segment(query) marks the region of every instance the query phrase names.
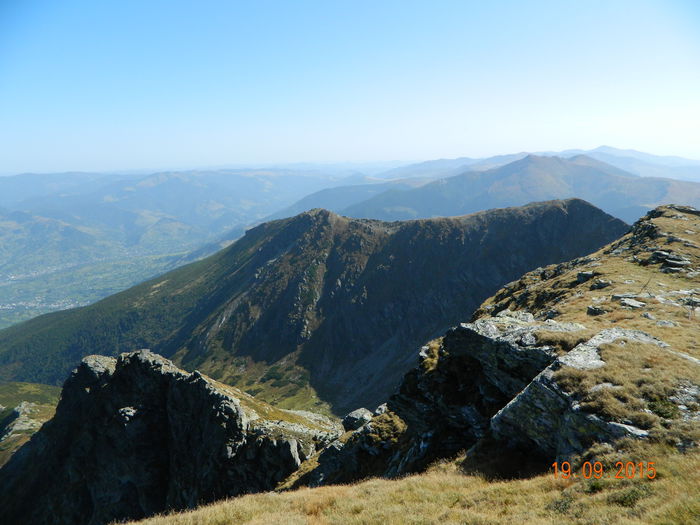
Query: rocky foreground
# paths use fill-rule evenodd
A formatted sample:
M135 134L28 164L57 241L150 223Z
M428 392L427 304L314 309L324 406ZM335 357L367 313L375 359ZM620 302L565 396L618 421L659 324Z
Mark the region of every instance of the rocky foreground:
M700 210L666 205L651 212L619 240L586 257L529 272L485 302L469 323L461 323L420 349L417 367L406 374L397 392L378 408L353 410L343 421L344 429L322 416L276 409L197 373L185 373L163 358L146 351L123 354L119 358L87 357L66 383L56 415L0 472L0 505L9 523L106 523L114 519L135 518L246 493L353 481L372 476L392 477L420 471L439 458L465 457L465 467L490 455L515 457L499 469L508 478L546 470L552 462L606 454L631 441L657 444L678 455L697 449L700 437Z
M510 468L513 476L538 459L540 465L576 458L598 442L612 447L624 438L664 442L682 451L700 444L700 215L700 211L688 207L668 206L656 209L636 223L629 235L591 255L563 264L537 269L505 287L478 310L472 322L460 324L419 350L419 365L406 375L397 394L367 416L360 427L348 432L303 466L285 485L294 487L354 481L369 476L394 476L419 471L436 459L450 457L465 449L477 457L486 445L522 453Z
M189 508L213 500L272 489L300 466L302 462L339 435L338 425L317 414L279 410L256 400L240 391L220 384L196 372L190 374L177 368L168 360L148 351L121 354L117 359L99 356L86 357L65 384L55 417L25 446L17 452L0 472L0 502L4 523L99 524L119 519L144 517L169 509Z

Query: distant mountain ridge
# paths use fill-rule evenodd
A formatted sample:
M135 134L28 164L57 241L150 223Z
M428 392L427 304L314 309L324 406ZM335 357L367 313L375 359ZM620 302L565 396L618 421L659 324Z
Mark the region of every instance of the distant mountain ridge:
M376 175L380 178L407 178L417 176L440 178L448 177L468 171L481 171L501 166L521 159L529 155L546 156L554 156L569 158L580 155L585 155L602 161L637 175L670 178L700 182L700 160L687 159L675 156L660 156L629 149L620 149L607 146L601 146L594 149L572 149L561 151L522 152L482 158L463 157L452 159L429 160L397 167Z
M495 289L529 269L584 254L621 235L628 226L583 201L575 199L481 212L470 216L393 223L345 218L319 209L287 219L270 222L249 230L242 239L212 257L184 267L83 308L46 315L0 331L0 378L60 383L81 357L95 353L110 355L139 348L150 348L188 369L197 368L215 378L240 387L287 408L317 408L328 402L336 413L384 398L411 364L415 347L467 314Z
M474 212L486 208L521 205L533 201L573 197L585 199L609 213L628 222L633 222L651 207L668 202L677 202L689 205L700 205L700 183L640 177L595 159L583 155L567 158L529 155L510 164L484 171L468 171L462 174L438 180L411 190L390 190L341 210L343 214L354 217L370 217L385 220L403 220L414 218L455 215Z

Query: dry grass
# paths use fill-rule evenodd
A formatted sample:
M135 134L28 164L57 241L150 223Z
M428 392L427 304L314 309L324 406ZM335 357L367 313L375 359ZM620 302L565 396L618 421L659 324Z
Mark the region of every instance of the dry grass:
M396 414L390 411L385 412L385 413L373 418L370 425L371 429L368 434L369 439L373 442L378 443L396 444L407 429L406 423Z
M604 525L623 524L682 525L700 524L700 451L696 448L684 455L668 445L682 436L687 439L699 431L697 422L682 422L668 398L683 379L700 385L700 366L661 347L620 342L600 348L605 367L584 371L563 368L556 377L566 388L580 397L585 409L622 422L628 422L650 429L650 440L617 444L617 449L596 445L582 459L593 458L604 463L610 472L616 461L654 462L658 472L657 479L555 479L550 472L521 479L497 479L504 463L518 461L493 450L493 464L480 459L446 462L432 467L427 473L396 480L374 479L352 484L246 496L182 513L145 520L147 525L244 524L452 524L558 524ZM594 261L568 267L544 280L541 271L530 273L485 303L476 315L488 315L489 308L526 310L539 315L555 307L558 321L582 323L588 330L563 334L541 331L537 340L566 352L585 339L605 328L621 327L642 330L668 343L672 349L700 359L700 316L688 315L687 309L650 299L642 310L625 309L610 296L623 293L659 295L700 286L698 277L662 273L658 266L644 266L630 258L635 253L605 254L603 249L593 255ZM700 243L700 233L686 234L685 228L700 232L700 219L694 216L683 222L666 216L653 219L661 230ZM387 414L376 426L377 440L399 440L403 422ZM607 288L590 290L591 282L578 283L577 272L591 269L613 284ZM438 362L439 339L429 344L428 355L421 365L429 372ZM672 241L671 249L681 250L700 268L700 250ZM666 238L651 239L646 247L636 247L639 257L648 256L651 245L665 246ZM594 317L587 315L587 306L593 304L601 305L610 312ZM526 476L535 469L531 464L519 470L515 464L510 472L521 470ZM674 321L671 327L657 325L657 320ZM593 389L604 382L610 385Z
M582 370L566 367L556 372L555 378L567 391L575 393L582 402L582 408L587 411L596 413L615 421L632 424L645 429L669 427L671 421L681 416L676 406L668 400L674 393L682 382L690 381L695 384L700 384L700 367L693 363L655 345L634 343L620 344L603 345L600 350L600 355L606 366L591 370Z
M655 461L658 475L654 481L636 479L570 480L555 479L550 473L523 480L489 481L479 476L462 474L456 461L433 466L427 473L396 480L374 479L354 484L246 496L203 507L194 511L156 517L140 522L145 525L304 524L424 524L431 523L452 524L588 524L592 525L635 524L691 524L700 522L700 454L669 454L663 447L647 445L635 449L632 459L638 461Z
M559 332L544 330L540 330L535 333L538 344L552 346L557 348L562 353L568 352L579 344L589 340L596 332L593 330L583 330L572 332Z

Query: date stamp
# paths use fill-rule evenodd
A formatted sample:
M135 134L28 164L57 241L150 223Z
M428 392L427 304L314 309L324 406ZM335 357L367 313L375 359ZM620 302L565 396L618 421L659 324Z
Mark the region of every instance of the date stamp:
M641 478L654 479L656 476L655 462L640 462L636 463L631 461L625 462L619 461L615 463L614 468L607 468L600 462L593 462L587 461L581 464L580 468L573 468L570 462L564 461L562 462L554 462L551 466L555 478L566 479L574 478L591 479L628 479Z

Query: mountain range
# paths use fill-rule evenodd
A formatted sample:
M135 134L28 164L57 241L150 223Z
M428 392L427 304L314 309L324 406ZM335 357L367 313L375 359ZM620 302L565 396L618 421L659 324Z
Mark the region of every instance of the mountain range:
M0 331L0 379L59 384L82 357L92 353L114 355L126 350L149 348L190 370L197 369L284 407L330 409L336 413L364 404L378 403L390 391L412 362L412 349L467 314L496 289L528 269L582 255L622 234L628 226L583 201L574 199L483 212L461 217L388 223L342 217L324 210L313 210L288 219L269 222L251 229L230 247L206 259L178 269L103 300L91 306L49 314Z
M700 182L700 161L673 156L660 156L629 149L620 149L607 146L601 146L591 150L573 149L558 151L532 152L523 152L483 158L474 158L464 157L452 159L440 159L399 166L376 175L382 178L438 177L443 178L470 171L481 171L501 166L521 159L531 154L539 156L555 156L563 158L569 158L580 155L591 157L639 176L646 176L670 178Z
M271 344L291 324L304 331L323 333L323 323L279 323L277 312L288 300L329 305L312 282L337 282L338 268L348 270L333 291L344 315L329 317L339 343L311 353L324 375L338 376L340 366L352 371L332 388L374 389L373 374L382 371L386 382L403 356L382 345L353 351L352 342L377 331L362 309L385 321L373 307L374 296L387 305L395 297L418 307L390 314L407 319L404 330L431 320L419 314L434 298L447 309L467 290L454 281L443 287L443 279L458 265L471 280L482 281L497 271L569 251L580 252L616 228L625 234L583 256L531 270L501 288L470 315L409 352L415 361L374 410L358 408L339 420L305 411L283 410L196 371L186 372L164 357L146 350L83 357L65 382L55 414L0 469L0 507L7 523L98 525L153 516L149 524L256 522L404 523L408 512L413 522L503 522L504 516L526 523L694 523L700 509L696 496L700 469L700 352L695 315L700 314L700 246L700 210L674 204L655 208L629 228L587 203L575 199L479 213L468 217L388 223L342 218L321 210L261 225L221 254L236 263L224 274L167 274L180 288L162 280L134 290L126 303L111 302L114 334L130 332L125 310L147 313L154 302L166 313L170 305L216 276L209 297L195 301L189 311L192 321L208 310L218 312L203 325L187 327L200 344L185 349L206 369L208 356L218 358L212 371L218 372L225 343L237 344L230 327ZM106 301L82 310L90 315L77 337L97 343L105 327ZM360 309L347 308L343 287L364 255L369 255L352 294ZM239 293L220 309L216 301L247 279L251 294ZM293 276L297 262L309 269L304 287ZM53 335L69 335L76 323L53 324ZM352 366L362 352L374 358L363 370ZM304 256L316 247L328 255L319 263ZM274 382L285 378L281 369L266 371ZM270 347L253 349L273 356L284 349ZM376 402L375 398L353 395L353 402ZM188 268L201 270L215 259L207 259ZM172 357L183 363L188 357L177 351ZM259 331L249 327L266 318ZM35 324L34 335L47 332ZM395 362L382 359L388 350ZM59 313L37 319L58 319Z
M591 150L570 150L529 156L525 152L480 159L463 158L438 160L405 165L301 165L178 172L114 174L71 173L55 174L27 174L0 179L0 328L50 311L86 305L155 275L210 255L242 236L246 229L261 222L291 216L317 207L354 217L392 220L468 214L488 208L520 205L539 200L579 197L630 223L654 206L669 202L698 205L698 185L673 179L696 179L699 162L675 157L661 157L635 151L602 147Z
M350 217L396 220L465 214L488 208L522 205L534 201L575 197L585 199L609 213L628 222L633 222L651 208L661 204L675 202L690 205L700 205L700 183L662 178L638 176L585 155L566 157L528 155L503 165L485 170L475 170L468 166L458 169L468 169L461 173L409 188L403 185L366 188L374 194L367 198L357 199L351 204L337 197L344 189L329 189L306 197L302 202L308 205L323 206ZM357 186L345 195L364 197L361 192L362 186ZM299 204L294 204L289 211L299 210Z
M250 224L314 191L357 178L307 171L260 169L205 172L176 172L147 175L114 175L75 173L46 175L30 174L0 178L0 327L54 309L87 304L179 265L182 256L211 242L230 230Z

